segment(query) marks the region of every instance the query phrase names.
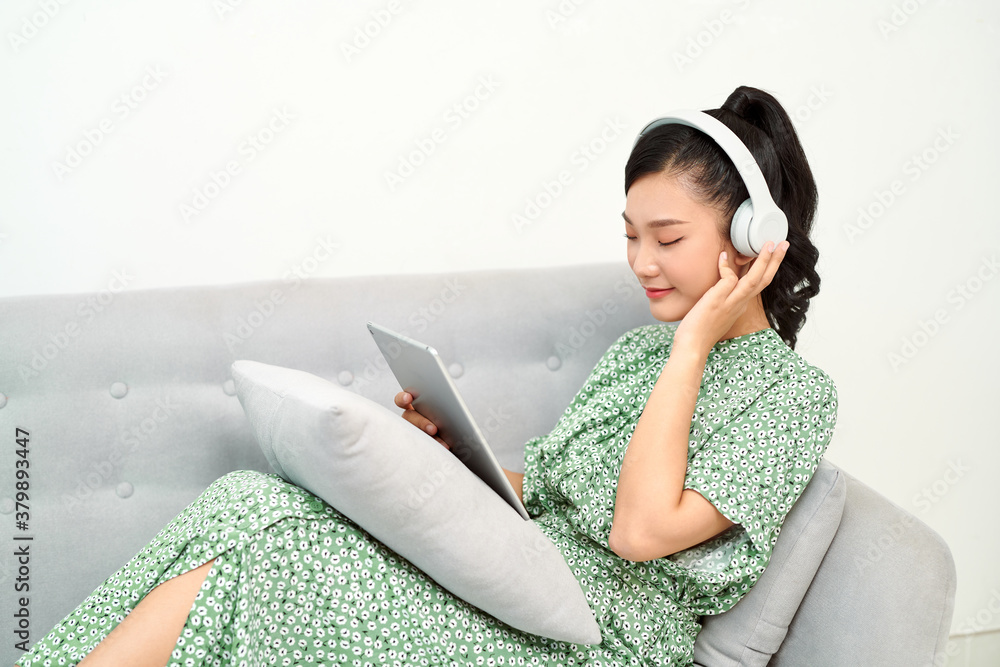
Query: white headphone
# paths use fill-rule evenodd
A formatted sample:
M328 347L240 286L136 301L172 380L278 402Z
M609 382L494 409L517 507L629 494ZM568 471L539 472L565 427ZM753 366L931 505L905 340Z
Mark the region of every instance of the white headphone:
M654 128L662 125L677 124L689 126L699 130L711 137L732 160L747 188L749 196L735 211L731 224L731 240L737 251L746 256L757 256L769 240L776 245L787 238L787 218L773 200L762 172L748 149L730 128L712 116L698 110L678 110L651 122L639 133L633 145L633 149L643 135Z

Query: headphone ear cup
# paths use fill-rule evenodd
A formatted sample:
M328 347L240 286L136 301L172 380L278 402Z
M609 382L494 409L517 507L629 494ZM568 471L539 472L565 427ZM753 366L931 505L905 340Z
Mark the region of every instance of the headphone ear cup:
M759 254L750 246L750 231L753 220L753 209L751 199L746 199L736 210L733 216L730 228L731 241L738 252L746 256L754 257Z

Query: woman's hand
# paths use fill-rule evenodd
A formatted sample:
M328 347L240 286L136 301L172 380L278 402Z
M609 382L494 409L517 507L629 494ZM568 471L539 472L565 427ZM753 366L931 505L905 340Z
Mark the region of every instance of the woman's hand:
M436 435L438 431L437 426L424 416L418 412L412 405L413 396L408 392L402 391L395 395L394 402L397 406L404 409L404 411L401 416L408 421L430 435L447 449L452 449L443 439Z
M443 439L436 435L438 430L436 425L417 411L412 405L413 396L408 392L403 391L396 394L394 398L395 405L404 409L402 417L424 431L430 434L442 445L450 451L451 447ZM520 500L522 498L523 478L523 473L513 472L502 468Z
M789 241L782 241L775 249L773 242L768 242L758 257L752 260L749 270L740 278L730 266L725 252L719 254L719 281L705 293L684 317L678 326L674 336L674 344L691 345L706 354L732 327L739 317L744 314L749 306L772 280L789 246Z

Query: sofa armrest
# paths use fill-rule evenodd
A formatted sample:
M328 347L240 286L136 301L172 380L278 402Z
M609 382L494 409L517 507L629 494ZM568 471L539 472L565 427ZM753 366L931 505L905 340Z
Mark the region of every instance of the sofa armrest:
M942 664L953 612L956 586L955 564L949 547L934 530L846 472L847 497L841 524L771 666L841 667L845 665L878 665L882 667L907 667Z

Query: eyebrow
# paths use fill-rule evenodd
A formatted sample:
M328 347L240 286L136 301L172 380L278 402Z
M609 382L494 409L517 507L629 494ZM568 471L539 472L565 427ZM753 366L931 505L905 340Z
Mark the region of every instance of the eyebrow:
M686 224L688 221L669 218L667 219L661 219L650 221L648 225L649 228L655 229L678 224ZM633 222L629 219L623 211L622 216L626 223L634 226Z

